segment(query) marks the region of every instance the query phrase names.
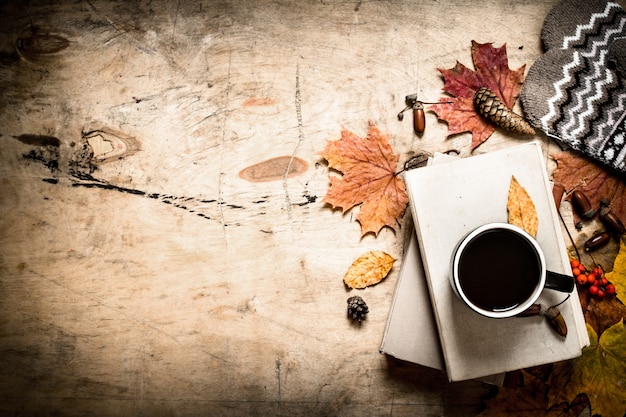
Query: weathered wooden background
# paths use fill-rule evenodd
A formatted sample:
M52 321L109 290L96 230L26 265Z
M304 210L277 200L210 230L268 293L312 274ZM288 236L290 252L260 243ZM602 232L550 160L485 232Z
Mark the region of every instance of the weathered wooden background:
M378 352L409 226L361 238L354 211L343 215L321 202L328 186L328 168L319 155L327 140L337 140L343 127L364 136L369 119L388 135L402 163L415 152L457 149L469 157L470 135L446 138L446 125L427 112L427 131L421 139L413 134L409 116L402 123L395 118L407 94L417 93L424 102L439 99L443 82L436 68L452 68L457 60L471 67L470 42L507 44L511 68L532 64L541 53L539 35L543 19L555 1L446 0L360 1L133 1L4 1L0 7L0 366L0 415L196 416L213 415L476 416L491 388L477 381L449 384L444 373L390 359ZM370 306L369 318L360 327L346 319L346 300L352 293L342 283L343 274L356 256L381 248L399 259L390 276L379 285L358 292ZM487 152L519 140L498 132L475 152Z

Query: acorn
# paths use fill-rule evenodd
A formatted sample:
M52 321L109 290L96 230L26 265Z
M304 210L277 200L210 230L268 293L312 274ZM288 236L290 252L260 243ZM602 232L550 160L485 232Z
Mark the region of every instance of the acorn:
M588 252L596 250L604 246L610 242L611 236L608 232L599 232L595 234L584 243L585 249Z
M626 228L620 219L607 207L603 207L600 211L599 217L602 222L608 229L614 233L621 235L626 233Z
M575 211L581 218L585 220L589 220L593 218L595 214L595 211L586 195L580 191L574 190L571 196L571 202Z

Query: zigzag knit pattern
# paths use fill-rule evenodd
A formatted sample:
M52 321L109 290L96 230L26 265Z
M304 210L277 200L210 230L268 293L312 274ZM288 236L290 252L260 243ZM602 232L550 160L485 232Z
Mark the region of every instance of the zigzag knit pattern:
M531 124L556 140L584 153L617 170L626 171L626 93L624 78L610 66L611 47L616 41L626 38L626 13L617 3L600 1L564 0L553 9L545 20L542 36L547 52L531 67L520 96L524 110ZM577 5L584 2L586 7Z

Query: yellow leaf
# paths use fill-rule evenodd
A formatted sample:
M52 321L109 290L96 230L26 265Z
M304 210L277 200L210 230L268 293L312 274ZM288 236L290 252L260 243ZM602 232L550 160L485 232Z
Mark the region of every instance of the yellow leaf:
M606 277L610 282L614 284L616 290L616 294L620 301L626 302L626 245L622 239L620 242L620 248L617 256L614 262L613 268L611 272L606 273Z
M386 277L394 264L395 258L382 251L370 251L356 259L349 268L344 277L344 281L347 286L351 288L364 288L368 286L376 284Z
M582 356L571 361L566 361L555 364L549 380L550 389L549 394L550 404L554 404L571 398L580 393L586 393L590 401L593 414L599 414L603 417L623 417L626 410L626 331L622 320L603 332L599 337L588 323L587 326L591 345L583 349Z
M538 226L538 217L535 206L531 198L527 192L519 183L514 176L511 179L509 191L507 207L508 215L508 222L523 229L532 236L536 237Z

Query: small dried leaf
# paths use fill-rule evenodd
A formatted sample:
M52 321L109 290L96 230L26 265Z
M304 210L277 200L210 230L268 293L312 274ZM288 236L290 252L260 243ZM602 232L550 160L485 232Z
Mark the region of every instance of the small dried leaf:
M507 206L508 216L508 222L521 228L534 237L536 237L538 226L538 215L534 204L531 198L527 192L519 183L514 176L511 179Z
M592 298L587 301L587 307L585 311L585 321L596 333L601 335L604 331L612 326L619 321L626 320L626 306L620 301L618 297L607 297L609 298L600 299ZM609 281L614 283L607 272L606 276Z
M590 200L592 207L596 208L600 206L602 199L609 199L612 211L622 222L626 222L626 181L623 176L619 176L601 166L589 159L571 151L565 151L553 156L557 163L557 167L554 173L554 182L562 185L566 190L575 189L584 193Z
M396 259L382 251L370 251L361 256L354 261L344 276L344 281L347 286L351 288L364 288L378 283L387 276Z

